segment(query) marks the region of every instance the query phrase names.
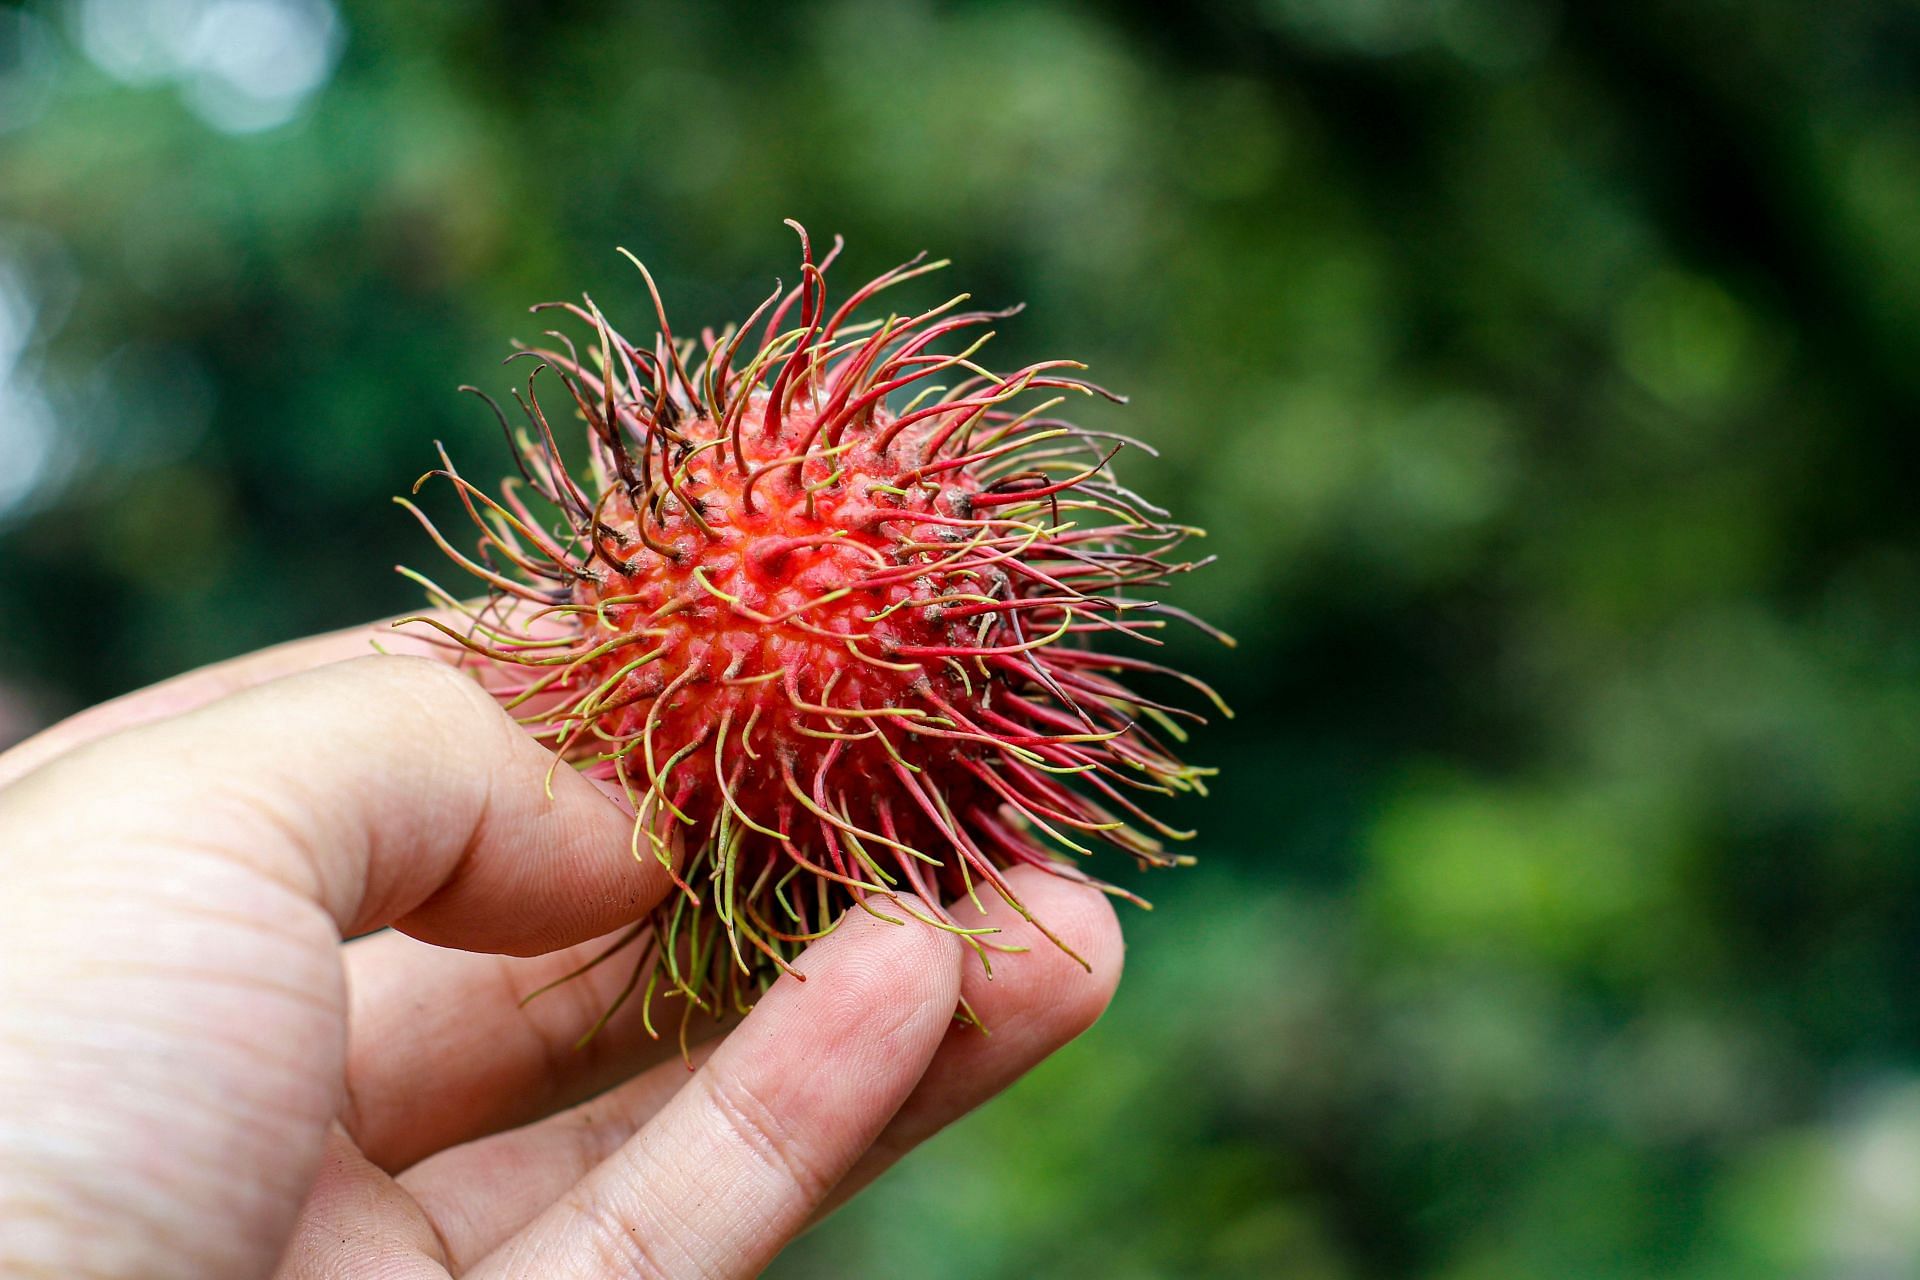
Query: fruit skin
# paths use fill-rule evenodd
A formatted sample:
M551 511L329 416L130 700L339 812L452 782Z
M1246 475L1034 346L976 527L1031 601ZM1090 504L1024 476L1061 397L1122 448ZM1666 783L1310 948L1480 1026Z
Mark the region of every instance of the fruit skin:
M925 923L959 932L985 959L996 944L937 905L983 887L1017 907L1000 870L1023 862L1099 885L1071 862L1097 837L1150 866L1180 864L1161 838L1184 838L1141 804L1150 795L1203 790L1208 770L1182 764L1163 743L1199 714L1131 692L1122 678L1172 676L1226 709L1204 684L1114 647L1150 643L1169 619L1205 624L1133 593L1198 565L1171 558L1192 530L1119 486L1107 464L1127 439L1046 416L1069 393L1110 395L1051 360L995 376L973 361L987 337L968 332L1014 312L959 311L966 294L917 315L857 316L880 291L947 265L915 259L875 279L830 312L824 275L841 245L815 263L804 229L800 285L773 293L741 327L676 341L646 268L660 331L645 349L623 339L592 302L550 304L587 327L584 353L565 335L512 357L533 360L518 431L492 401L520 469L492 498L445 465L421 478L450 480L479 534L475 556L461 554L404 498L439 545L491 592L472 605L415 573L444 614L421 618L562 761L622 788L635 813L634 853L670 867L682 889L619 944L640 943L629 992L644 984L649 1028L655 995L684 998L683 1012L741 1010L851 903L887 916L901 888L933 905ZM585 476L569 471L536 386L549 373L589 432Z

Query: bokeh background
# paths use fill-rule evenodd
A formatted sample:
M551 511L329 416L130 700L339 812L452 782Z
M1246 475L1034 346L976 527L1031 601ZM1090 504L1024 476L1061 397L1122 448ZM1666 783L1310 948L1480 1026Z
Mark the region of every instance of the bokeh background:
M1920 1273L1920 145L1920 7L1897 0L1306 0L545 4L471 0L79 0L0 7L0 741L95 700L216 658L414 604L390 564L436 558L390 497L429 465L436 437L481 475L505 463L490 417L454 386L508 387L507 338L538 331L525 305L586 290L638 330L644 293L615 244L650 260L684 329L741 314L795 258L782 216L849 237L843 282L929 248L958 262L936 289L1031 305L998 339L1003 361L1074 353L1134 400L1088 420L1148 437L1165 457L1121 461L1133 484L1211 529L1219 562L1179 595L1243 641L1179 650L1240 712L1197 746L1223 769L1191 872L1155 877L1111 1016L997 1106L958 1127L780 1262L780 1277L1887 1277Z

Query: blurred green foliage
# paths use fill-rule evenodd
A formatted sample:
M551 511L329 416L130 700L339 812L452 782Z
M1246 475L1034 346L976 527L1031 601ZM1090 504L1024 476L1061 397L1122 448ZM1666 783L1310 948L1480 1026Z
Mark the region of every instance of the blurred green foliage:
M1220 561L1181 597L1241 637L1240 650L1180 649L1240 710L1197 748L1225 768L1215 800L1179 815L1201 826L1201 869L1151 881L1116 1008L1088 1037L791 1251L776 1274L977 1276L1877 1277L1920 1272L1920 448L1920 8L1897 0L1577 4L1570 0L1213 0L1209 3L562 3L93 0L0 9L0 734L205 661L413 603L387 564L433 557L389 498L429 464L438 437L475 473L505 463L490 420L454 384L506 389L505 339L538 330L524 305L589 289L616 317L645 315L616 243L648 259L683 325L743 314L795 258L782 216L849 237L843 282L927 248L959 264L939 283L1031 307L1003 329L1001 359L1072 353L1134 400L1092 421L1147 436L1165 457L1122 462L1136 486L1210 528Z

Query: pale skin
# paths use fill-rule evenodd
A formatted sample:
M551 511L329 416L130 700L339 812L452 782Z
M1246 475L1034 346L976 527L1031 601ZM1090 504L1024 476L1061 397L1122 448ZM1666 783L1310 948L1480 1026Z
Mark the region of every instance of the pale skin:
M995 956L992 979L954 935L853 912L730 1030L701 1038L689 1069L671 1035L655 1042L628 1007L582 1050L573 1047L628 978L617 959L522 1006L521 997L577 966L673 887L658 864L628 855L629 816L590 781L562 768L545 787L551 759L467 677L425 656L370 656L364 628L268 650L105 704L0 755L0 1275L73 1278L745 1276L926 1138L1006 1087L1100 1015L1120 974L1122 949L1116 917L1099 893L1032 870L1011 873L1018 896L1091 967L1088 973L999 901L950 904L963 924L991 924L1024 953ZM992 1034L954 1020L962 997Z

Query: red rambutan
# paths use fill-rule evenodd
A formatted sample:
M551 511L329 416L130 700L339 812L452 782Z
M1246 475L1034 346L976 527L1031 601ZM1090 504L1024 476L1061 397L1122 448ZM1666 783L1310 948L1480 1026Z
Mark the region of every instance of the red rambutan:
M686 1010L739 1011L853 903L885 915L905 889L932 903L926 924L957 931L985 957L994 944L940 905L985 888L1018 908L1001 871L1025 863L1096 884L1071 861L1100 839L1148 866L1176 865L1162 838L1185 838L1146 810L1145 797L1203 789L1208 770L1182 764L1163 743L1197 713L1136 694L1123 680L1171 675L1221 704L1204 684L1140 657L1095 647L1150 642L1167 617L1202 623L1136 594L1197 564L1171 558L1192 530L1118 485L1107 466L1126 439L1045 416L1069 393L1104 393L1056 359L997 376L974 361L989 336L956 337L1014 312L964 311L965 294L913 316L856 317L883 290L946 265L918 258L882 275L829 311L825 275L841 244L816 264L804 229L800 283L776 288L743 325L676 341L649 275L659 332L646 348L623 339L592 302L554 304L591 331L584 355L565 335L513 356L534 359L518 431L497 408L521 471L491 498L446 466L427 475L451 480L480 534L474 557L455 550L411 504L442 549L490 589L485 602L468 604L415 574L447 613L423 622L485 670L488 685L561 760L622 789L635 815L633 853L668 865L681 888L623 941L641 944L629 991L685 998ZM534 385L550 371L589 432L585 474L569 470Z

